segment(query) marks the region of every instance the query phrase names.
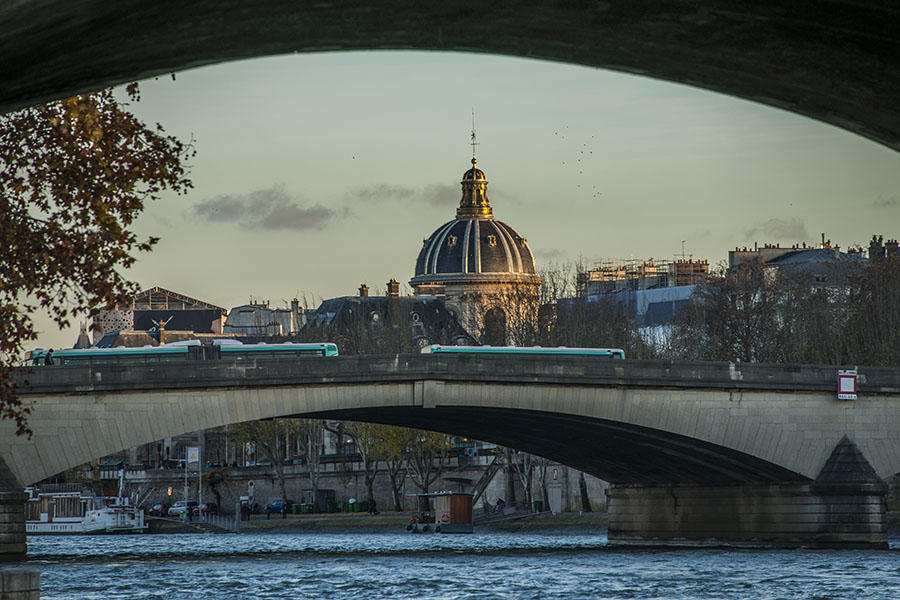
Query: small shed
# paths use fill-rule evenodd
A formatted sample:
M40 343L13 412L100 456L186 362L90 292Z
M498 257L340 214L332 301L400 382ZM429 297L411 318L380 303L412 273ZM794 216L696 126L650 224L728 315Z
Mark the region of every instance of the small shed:
M427 532L432 530L436 533L473 533L473 493L440 491L426 494L414 494L418 499L421 512L413 515L410 530Z

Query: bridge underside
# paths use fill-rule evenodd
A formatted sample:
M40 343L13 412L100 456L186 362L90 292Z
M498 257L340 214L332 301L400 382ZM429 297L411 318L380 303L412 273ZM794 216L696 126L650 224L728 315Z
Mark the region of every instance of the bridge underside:
M127 0L21 0L0 6L0 112L81 92L203 65L238 59L297 52L403 49L478 52L552 60L629 72L696 86L778 107L833 124L900 150L900 105L889 100L900 96L900 72L894 62L900 51L898 7L891 2L844 0L825 2L657 0L650 2L543 2L536 0L490 3L463 0L447 3L428 3L398 0L369 3L330 2L298 4L292 0L194 0L190 2Z
M806 482L810 480L778 465L720 446L668 432L617 422L556 413L466 406L442 406L433 408L397 408L357 409L317 413L315 417L370 422L432 430L496 443L557 461L612 483L625 484L651 484L726 485L785 482Z
M372 422L440 431L493 442L556 460L610 482L609 533L610 543L634 545L726 545L742 547L797 547L886 548L884 499L886 488L854 444L847 438L841 441L815 481L763 460L727 448L664 431L604 420L534 411L445 405L433 408L380 408L376 410L346 410L317 413L315 417Z

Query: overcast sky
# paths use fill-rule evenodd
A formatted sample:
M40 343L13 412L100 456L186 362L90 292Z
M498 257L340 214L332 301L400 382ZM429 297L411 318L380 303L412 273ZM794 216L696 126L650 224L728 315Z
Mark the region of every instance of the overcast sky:
M539 263L612 258L671 258L681 252L719 264L737 244L819 242L821 233L843 247L867 243L873 233L900 236L900 154L842 130L780 110L681 85L590 68L486 55L412 52L366 52L274 57L201 68L142 83L142 101L132 108L150 124L160 122L171 134L195 140L191 194L168 197L147 207L137 226L139 233L163 238L151 254L142 256L129 275L144 287L159 286L230 309L253 298L280 305L297 295L315 306L323 298L353 294L363 281L379 293L391 276L406 284L424 238L456 214L462 172L469 168L471 113L476 112L478 166L485 171L494 215L526 237ZM72 346L76 332L56 332L42 319L41 347Z

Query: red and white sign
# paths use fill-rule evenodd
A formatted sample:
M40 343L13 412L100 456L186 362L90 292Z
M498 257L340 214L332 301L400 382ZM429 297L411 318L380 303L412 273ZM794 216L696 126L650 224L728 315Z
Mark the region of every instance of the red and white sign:
M857 370L838 370L838 399L847 400L853 400L857 399Z

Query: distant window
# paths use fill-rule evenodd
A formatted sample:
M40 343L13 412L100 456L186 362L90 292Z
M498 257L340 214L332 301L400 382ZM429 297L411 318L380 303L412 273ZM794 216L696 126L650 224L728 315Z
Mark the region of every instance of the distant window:
M487 237L487 241L489 245L489 246L493 247L496 246L497 240L496 241L496 236L492 235L488 235Z
M447 241L448 247L452 247L455 246L457 238L456 237L451 235L452 236L448 236Z
M415 323L420 321L420 315L416 312L412 312L410 313L412 321Z

